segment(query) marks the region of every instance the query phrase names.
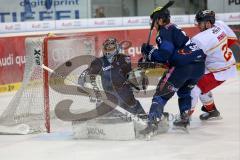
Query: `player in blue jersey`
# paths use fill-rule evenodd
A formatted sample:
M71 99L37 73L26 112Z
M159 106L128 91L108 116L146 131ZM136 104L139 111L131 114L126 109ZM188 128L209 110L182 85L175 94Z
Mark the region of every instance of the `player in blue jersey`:
M169 69L165 73L163 77L160 80L157 86L156 91L152 99L152 103L150 109L148 117L148 125L145 129L140 132L143 134L147 134L151 132L156 132L163 113L164 107L169 99L177 92L180 112L180 119L175 120L173 123L176 126L186 127L189 123L189 116L188 112L191 107L191 98L190 93L192 89L196 84L200 78L204 73L204 63L206 57L201 49L199 49L197 45L191 42L190 38L179 28L174 24L170 23L170 13L168 9L162 11L160 6L153 11L150 17L157 31L156 41L157 49L151 45L143 44L141 50L145 61L167 64L169 65Z

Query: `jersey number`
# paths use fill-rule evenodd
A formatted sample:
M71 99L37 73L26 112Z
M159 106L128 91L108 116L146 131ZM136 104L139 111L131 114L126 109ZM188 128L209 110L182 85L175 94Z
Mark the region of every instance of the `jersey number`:
M222 50L224 55L225 60L228 61L230 60L232 56L232 52L230 50L228 53L228 48L227 44L225 44L222 46Z

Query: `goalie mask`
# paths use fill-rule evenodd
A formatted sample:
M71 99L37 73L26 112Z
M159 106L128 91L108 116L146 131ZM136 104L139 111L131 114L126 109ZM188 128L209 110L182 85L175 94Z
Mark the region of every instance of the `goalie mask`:
M114 55L118 54L120 49L119 50L119 45L116 39L116 38L109 37L111 38L107 38L103 44L103 46L102 50L103 54L109 61L111 63L113 59Z

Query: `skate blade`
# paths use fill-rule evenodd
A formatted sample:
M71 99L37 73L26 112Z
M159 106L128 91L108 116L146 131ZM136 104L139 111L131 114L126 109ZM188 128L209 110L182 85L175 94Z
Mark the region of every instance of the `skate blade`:
M220 116L216 117L213 117L205 120L203 119L200 120L204 121L211 121L220 120L224 119Z

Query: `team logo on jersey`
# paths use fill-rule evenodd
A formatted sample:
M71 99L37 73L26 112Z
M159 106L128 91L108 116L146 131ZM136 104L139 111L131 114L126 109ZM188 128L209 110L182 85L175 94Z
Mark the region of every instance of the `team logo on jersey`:
M112 66L110 64L109 66L103 67L102 68L103 71L106 71L112 68Z

